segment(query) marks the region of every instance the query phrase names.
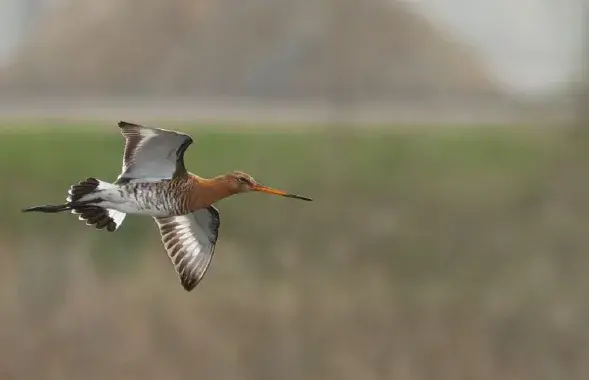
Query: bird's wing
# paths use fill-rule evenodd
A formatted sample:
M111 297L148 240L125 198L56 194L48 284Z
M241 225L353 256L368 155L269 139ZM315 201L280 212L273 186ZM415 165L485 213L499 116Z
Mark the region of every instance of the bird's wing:
M213 206L189 214L167 217L154 217L160 231L162 241L185 290L190 291L201 281L211 262L217 240L220 223L219 211Z
M118 183L136 180L145 181L157 181L163 179L168 179L186 172L184 165L184 153L193 141L191 137L182 133L161 129L147 127L122 121L118 123L125 140L123 159L122 171L117 180Z

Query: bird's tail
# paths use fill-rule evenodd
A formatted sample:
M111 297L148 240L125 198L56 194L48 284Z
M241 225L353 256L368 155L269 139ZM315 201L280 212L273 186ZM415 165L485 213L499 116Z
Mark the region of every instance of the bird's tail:
M69 204L65 203L67 204L55 205L44 205L31 207L21 210L24 212L37 212L52 213L56 213L70 210L74 209L72 204Z
M124 220L127 214L113 209L109 209L98 206L103 200L100 197L100 192L113 188L112 184L91 177L74 185L69 188L66 203L58 205L44 205L36 206L24 209L23 212L34 212L55 213L67 211L78 215L78 219L86 222L87 225L94 226L98 229L105 229L111 232L117 230Z

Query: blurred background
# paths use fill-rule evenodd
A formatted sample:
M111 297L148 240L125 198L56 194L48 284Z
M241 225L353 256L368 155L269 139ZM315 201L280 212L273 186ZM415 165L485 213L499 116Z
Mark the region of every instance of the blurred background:
M545 1L389 0L3 0L0 4L0 166L2 170L0 232L0 379L301 379L492 380L585 379L589 377L589 199L589 122L585 18L588 7L582 0ZM182 289L151 218L129 217L116 233L92 230L70 214L21 214L22 207L63 201L69 186L90 176L113 181L120 171L123 141L116 124L120 120L180 130L196 139L186 156L188 170L209 177L235 169L247 171L262 182L316 199L309 204L248 193L219 202L221 229L214 259L205 279L189 294Z

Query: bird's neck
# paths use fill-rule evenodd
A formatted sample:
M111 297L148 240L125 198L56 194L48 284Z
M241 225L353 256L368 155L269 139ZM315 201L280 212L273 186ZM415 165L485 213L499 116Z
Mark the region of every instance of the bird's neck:
M204 178L194 175L190 176L192 186L190 201L190 208L194 210L209 207L214 203L231 195L235 194L228 181L222 176L211 178Z

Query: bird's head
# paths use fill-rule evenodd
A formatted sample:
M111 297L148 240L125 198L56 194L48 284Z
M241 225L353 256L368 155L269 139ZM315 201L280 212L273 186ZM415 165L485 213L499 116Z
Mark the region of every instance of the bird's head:
M240 171L236 171L226 175L225 179L233 193L244 193L252 191L260 192L292 198L308 201L312 200L309 198L290 193L263 185L259 184L251 175Z
M243 193L248 192L253 190L257 183L252 176L244 172L236 171L225 175L225 178L232 191L235 193Z

